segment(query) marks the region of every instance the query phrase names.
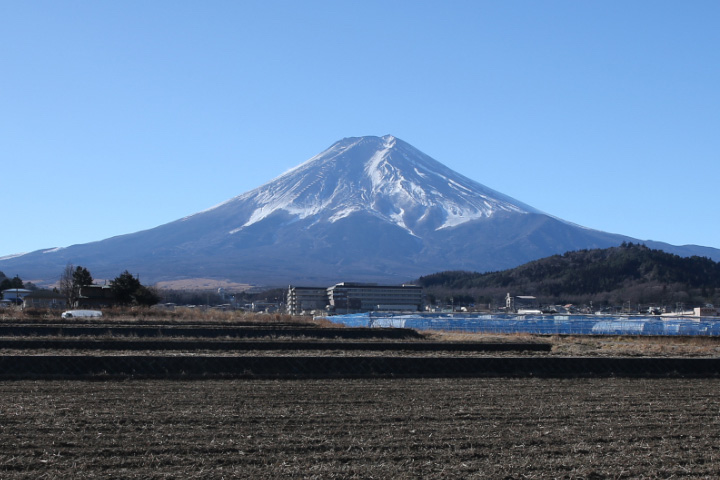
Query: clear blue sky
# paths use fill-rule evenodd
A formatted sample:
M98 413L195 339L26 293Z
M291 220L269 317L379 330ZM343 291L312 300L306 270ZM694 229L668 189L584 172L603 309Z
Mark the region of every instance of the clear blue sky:
M720 180L720 9L719 1L335 1L44 1L0 0L0 136L2 211L0 255L89 242L157 226L210 207L267 182L344 137L393 134L460 173L548 213L585 226L644 239L720 247L718 187Z

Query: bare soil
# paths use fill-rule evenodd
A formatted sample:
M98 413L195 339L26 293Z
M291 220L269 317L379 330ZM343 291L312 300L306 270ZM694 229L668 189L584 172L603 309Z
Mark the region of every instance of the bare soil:
M151 378L331 378L541 376L546 377L639 376L720 378L720 338L710 337L548 336L423 333L408 329L383 329L345 328L282 317L269 324L266 317L243 316L223 320L213 319L191 322L187 317L180 322L164 317L131 322L125 317L114 319L74 319L66 323L57 319L46 321L15 319L0 323L0 379L86 379L116 377Z
M172 381L166 380L88 381L0 381L0 477L4 479L75 478L513 478L716 478L720 468L720 379L582 379L490 378L482 379L246 380Z
M292 321L280 316L271 322L242 318L197 324L190 318L146 318L130 321L126 318L97 322L5 319L0 344L0 403L0 479L77 478L86 479L253 478L717 478L720 471L720 373L720 338L663 337L488 335L345 329ZM107 377L113 362L143 368L155 365L151 380L131 372ZM226 379L197 379L220 368L241 373ZM618 378L601 366L618 364L628 377ZM269 376L285 370L283 379L251 378L262 370ZM692 365L712 367L700 378L693 378ZM400 372L429 378L386 378ZM177 379L195 367L200 368L193 379ZM452 378L470 364L469 378ZM73 380L47 380L59 374ZM627 371L627 365L642 365L642 369ZM598 365L601 373L583 374ZM311 378L316 373L339 378ZM674 369L690 364L684 373Z

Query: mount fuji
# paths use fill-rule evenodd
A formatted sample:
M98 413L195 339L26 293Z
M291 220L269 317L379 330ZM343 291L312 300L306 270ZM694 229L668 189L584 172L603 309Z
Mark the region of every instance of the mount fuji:
M343 281L367 281L398 283L443 270L491 271L513 267L535 259L572 250L616 246L624 241L639 242L629 237L585 228L554 217L458 174L400 139L389 136L345 138L326 150L266 184L209 209L148 230L79 245L36 252L0 259L0 269L18 273L21 277L41 284L55 282L68 262L88 268L96 278L113 278L124 270L139 273L144 283L207 279L255 285L325 285ZM695 246L673 246L656 242L640 242L678 255L703 255L720 261L720 250Z

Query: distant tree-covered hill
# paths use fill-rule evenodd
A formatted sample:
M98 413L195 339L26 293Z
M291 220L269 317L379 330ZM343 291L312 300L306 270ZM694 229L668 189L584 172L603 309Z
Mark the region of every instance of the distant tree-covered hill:
M514 295L535 295L541 303L554 304L587 304L592 302L596 305L649 304L675 305L683 302L687 307L720 302L720 263L704 257L684 257L649 248L641 244L623 243L620 247L574 251L537 260L512 269L484 274L464 271L447 271L421 277L418 281L425 289L431 300L448 301L451 297L455 303L500 303L507 293Z

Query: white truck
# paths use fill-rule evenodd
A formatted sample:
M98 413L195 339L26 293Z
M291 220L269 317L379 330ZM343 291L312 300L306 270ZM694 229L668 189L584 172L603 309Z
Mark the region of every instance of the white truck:
M62 313L61 316L63 318L77 318L98 317L102 317L102 312L97 310L69 310Z

